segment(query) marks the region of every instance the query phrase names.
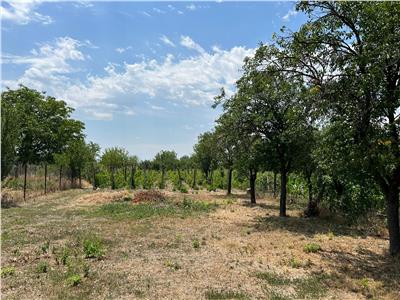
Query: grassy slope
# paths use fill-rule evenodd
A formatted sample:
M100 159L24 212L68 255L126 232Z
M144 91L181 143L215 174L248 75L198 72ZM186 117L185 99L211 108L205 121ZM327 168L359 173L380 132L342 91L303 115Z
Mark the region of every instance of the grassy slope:
M355 229L327 220L298 218L298 211L288 210L292 217L285 219L278 218L276 202L263 199L258 206L251 207L241 197L228 199L220 194L208 193L187 196L198 200L182 202L182 195L173 194L176 200L162 204L142 204L133 206L123 202L112 204L96 203L84 203L83 199L90 199L92 191L77 191L50 194L15 208L2 209L2 294L5 299L84 299L135 298L158 299L254 299L268 298L273 299L313 298L362 299L368 297L394 299L400 297L400 262L385 255L387 241L379 237L366 235L364 231ZM97 193L94 197L104 197L104 193Z

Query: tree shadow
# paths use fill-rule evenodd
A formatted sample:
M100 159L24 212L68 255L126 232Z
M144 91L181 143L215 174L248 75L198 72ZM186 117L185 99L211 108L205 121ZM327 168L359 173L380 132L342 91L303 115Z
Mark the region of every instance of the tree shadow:
M326 234L330 232L337 236L363 236L367 235L363 231L351 227L345 224L340 223L332 218L307 218L296 216L281 217L274 215L270 215L262 217L255 218L254 229L258 231L286 230L298 234L304 235L308 237L312 237L317 234ZM266 205L267 208L272 208L280 210L278 205L277 207Z
M381 281L385 287L395 291L400 291L400 256L394 257L386 253L378 254L367 249L360 248L356 250L356 253L344 251L330 250L332 251L320 251L321 258L327 263L327 265L331 268L337 271L338 273L356 280L364 280L370 278L376 281Z

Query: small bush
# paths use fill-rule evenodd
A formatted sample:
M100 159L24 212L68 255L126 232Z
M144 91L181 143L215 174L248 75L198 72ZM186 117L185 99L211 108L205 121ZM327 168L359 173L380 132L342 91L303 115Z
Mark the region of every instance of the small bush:
M181 265L180 265L176 262L175 262L168 261L164 264L168 267L173 270L178 270L182 268Z
M72 286L76 286L80 284L82 279L80 275L74 274L76 275L73 275L67 278L67 280L66 280L68 285Z
M13 267L5 267L1 268L1 276L2 278L14 275L15 273L15 268Z
M42 253L47 253L49 249L50 243L50 241L46 241L45 243L41 245L41 249Z
M303 266L302 262L297 259L293 257L290 260L290 266L293 268L299 268Z
M87 258L99 258L103 256L104 254L104 250L101 242L98 238L94 237L90 238L88 238L84 240L83 244L85 256Z
M150 191L140 191L135 194L133 201L134 203L147 202L165 202L166 200L166 198L164 194L158 191L152 190L148 190Z
M194 249L199 249L200 247L200 243L198 239L194 239L192 242L192 245Z
M305 251L303 252L310 253L315 253L321 250L321 246L319 244L313 243L308 243L310 244L306 244L303 249Z
M188 193L188 189L186 187L182 186L180 189L180 192L183 193Z
M37 273L47 273L49 268L49 266L47 262L46 261L42 261L41 263L40 261L37 267Z

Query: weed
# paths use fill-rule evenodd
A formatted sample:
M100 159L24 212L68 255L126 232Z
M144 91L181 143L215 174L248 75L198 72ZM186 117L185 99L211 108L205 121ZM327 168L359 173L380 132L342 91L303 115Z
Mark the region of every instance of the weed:
M177 270L182 269L182 266L180 265L176 262L167 261L165 264L165 266L166 266L173 270Z
M76 286L80 284L82 279L81 280L81 276L77 274L75 274L73 275L69 277L68 277L66 281L68 285L72 286Z
M47 273L49 268L48 262L44 261L40 262L39 261L39 265L38 263L36 270L37 270L37 273Z
M15 268L13 267L5 267L1 268L1 278L2 278L14 275L15 273Z
M50 243L50 241L46 241L45 243L41 245L41 249L42 253L47 253L49 249Z
M180 192L183 193L188 193L188 189L186 187L182 186L180 189Z
M310 244L306 244L303 249L305 251L303 252L310 253L315 253L319 251L321 251L321 246L319 244L313 243L308 243Z
M245 294L243 292L237 291L232 291L228 290L228 291L217 289L212 289L208 291L205 294L206 299L241 299L239 300L249 299L249 297Z
M90 237L85 239L83 243L83 247L84 253L86 258L99 258L103 256L105 252L103 248L103 246L101 240L96 237Z
M290 266L293 268L299 268L303 266L302 262L294 257L293 256L290 260Z
M200 247L200 243L198 239L193 239L192 241L192 245L194 249L199 249Z
M256 273L256 277L263 280L267 281L268 284L275 286L286 285L291 283L290 279L287 279L276 274L271 272L258 272L260 273Z

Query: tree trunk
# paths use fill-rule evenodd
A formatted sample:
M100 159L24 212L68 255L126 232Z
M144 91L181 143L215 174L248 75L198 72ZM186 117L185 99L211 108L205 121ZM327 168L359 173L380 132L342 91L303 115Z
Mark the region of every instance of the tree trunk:
M182 186L182 179L180 169L179 168L177 169L178 175L178 183L180 189Z
M47 194L47 163L45 163L44 168L44 194Z
M277 190L277 174L278 173L274 172L273 187L273 197L276 198Z
M111 189L114 190L115 188L115 180L114 176L115 170L113 166L111 169Z
M387 219L389 235L389 248L390 254L395 255L400 254L400 235L399 212L399 188L397 184L392 184L386 189L385 193L385 197L387 208Z
M287 170L284 168L282 168L281 171L281 184L280 203L280 217L286 217L286 208L287 190Z
M19 166L17 163L15 166L15 172L14 177L17 178L18 178L19 174Z
M233 172L232 168L229 168L228 171L228 178L227 191L227 195L231 195L232 181L232 172Z
M197 170L198 169L194 168L193 173L193 179L192 188L194 189L196 186L196 178Z
M165 179L165 171L166 170L162 169L162 175L161 173L162 177L161 180L160 189L164 189L165 187L165 181L164 183Z
M128 181L127 180L127 166L124 166L124 182Z
M93 166L93 182L92 184L93 190L96 190L97 186L96 185L96 168L97 167Z
M131 166L131 170L130 183L130 187L131 189L135 189L135 178L134 180L135 172L135 167L133 166Z
M24 202L26 199L26 191L27 175L27 165L25 162L24 167L24 181L23 194Z
M256 204L255 184L257 173L257 172L253 170L250 170L250 179L249 177L250 184L250 188L251 204Z
M81 170L79 167L79 187L81 190L82 186L82 181L81 174Z
M59 190L63 189L62 188L62 166L60 166L59 169Z

